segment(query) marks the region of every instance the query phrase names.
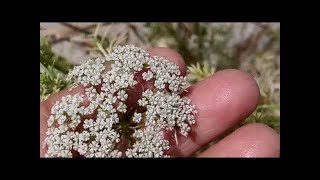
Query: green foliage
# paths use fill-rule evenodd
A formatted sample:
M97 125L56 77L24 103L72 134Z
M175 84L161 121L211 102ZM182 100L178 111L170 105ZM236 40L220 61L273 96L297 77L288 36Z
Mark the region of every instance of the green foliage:
M119 45L129 37L125 36L121 36L111 37L109 33L111 33L109 31L111 26L107 26L109 27L104 31L102 36L100 35L99 34L99 33L101 29L101 25L99 22L96 26L94 33L88 33L84 34L87 39L88 40L94 44L93 48L90 49L91 55L93 57L98 57L102 56L106 57L108 53L110 53L115 46Z
M146 34L147 38L151 45L156 46L163 46L175 49L182 55L187 65L191 65L197 62L204 63L205 61L209 65L215 67L219 69L232 68L236 68L238 64L234 56L233 48L226 48L229 42L232 37L232 26L227 25L223 26L212 26L207 23L147 23L145 27L149 28L149 33Z
M47 40L43 37L40 37L40 100L42 101L46 99L50 95L54 93L58 92L66 87L69 83L65 80L64 76L69 70L72 66L73 65L69 63L64 59L62 58L57 56L52 52L51 47Z
M279 133L280 133L280 105L278 104L273 104L269 105L265 104L260 104L262 105L258 105L257 109L244 121L239 125L241 126L251 123L262 123L267 125L274 129Z
M71 83L65 80L65 76L74 65L70 63L62 57L58 56L53 52L50 44L46 38L40 35L40 100L42 101L52 94L60 91L67 87ZM83 35L95 45L94 47L90 49L93 57L104 56L111 51L113 47L121 42L122 38L113 38L106 37L108 32L106 31L103 36L98 36L99 27L100 27L98 23L94 33L84 33Z
M66 74L73 66L73 65L63 58L54 54L51 49L51 46L45 37L40 36L40 63L42 63L45 67L52 66L58 70Z
M41 101L46 100L48 96L54 93L56 93L60 91L65 88L69 84L63 77L62 73L58 72L58 70L53 68L53 66L48 66L48 68L47 68L43 65L40 62L40 99Z
M197 61L197 63L196 65L192 65L187 67L187 80L192 83L194 83L202 80L211 75L215 72L215 68L211 67L210 66L206 64L202 66Z

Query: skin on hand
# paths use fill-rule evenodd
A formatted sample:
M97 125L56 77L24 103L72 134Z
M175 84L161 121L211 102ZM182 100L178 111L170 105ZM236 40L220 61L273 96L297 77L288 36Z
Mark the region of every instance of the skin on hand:
M252 76L246 73L233 69L229 69L220 71L202 81L195 84L188 88L188 93L183 94L190 98L197 109L196 122L189 137L184 137L178 134L178 140L179 144L174 148L173 154L186 157L189 156L204 145L210 142L226 131L242 121L252 113L258 104L260 95L258 86ZM280 136L271 128L262 124L256 123L244 126L238 129L226 137L216 144L200 154L199 157L280 157ZM84 93L84 88L80 86L71 91L65 90L51 96L45 101L40 103L40 156L43 157L46 150L42 148L47 129L47 120L50 115L50 110L53 104L67 94ZM179 53L167 48L152 48L147 51L153 56L160 56L176 63L184 76L186 73L186 67L183 59ZM128 94L139 94L140 90L136 89ZM147 83L142 86L148 86Z

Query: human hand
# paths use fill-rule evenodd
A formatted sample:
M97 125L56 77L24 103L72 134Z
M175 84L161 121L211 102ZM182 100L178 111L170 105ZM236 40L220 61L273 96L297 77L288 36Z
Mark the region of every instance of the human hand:
M239 123L252 113L255 109L259 101L260 94L259 89L254 79L246 73L236 70L230 69L220 71L202 81L195 84L188 88L186 95L191 99L193 104L197 107L196 123L193 127L193 133L187 138L182 136L178 136L178 144L173 153L179 156L187 157L191 155L200 148L213 140L235 125ZM238 129L208 149L198 155L198 157L279 157L280 153L280 136L271 128L263 124L256 123L243 126ZM53 104L64 96L69 94L84 93L84 88L80 86L71 91L65 90L51 96L45 101L40 103L40 156L43 158L46 150L42 148L44 140L46 136L47 126L47 120L50 115L50 110ZM186 68L182 57L174 51L166 48L153 48L147 51L151 54L163 57L176 63L184 76L186 73ZM133 94L136 92L130 92Z

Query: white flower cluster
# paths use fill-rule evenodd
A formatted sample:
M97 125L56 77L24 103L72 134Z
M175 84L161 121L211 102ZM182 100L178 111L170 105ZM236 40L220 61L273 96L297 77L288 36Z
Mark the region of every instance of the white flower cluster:
M73 157L72 150L76 151L84 157L121 157L122 153L114 148L115 144L120 141L119 134L112 129L112 125L118 123L119 121L117 114L110 115L107 119L106 113L99 109L96 120L90 119L84 120L82 131L76 131L81 122L81 116L86 115L85 111L89 106L86 108L80 105L83 101L83 96L77 94L73 96L70 95L63 97L61 102L57 102L51 109L51 115L48 120L48 124L49 128L46 134L45 144L49 147L45 157Z
M105 67L103 64L105 61L105 59L99 58L95 60L91 60L91 59L87 61L81 65L74 67L74 69L73 70L69 72L67 79L68 80L75 80L73 81L77 84L82 84L86 86L89 84L93 85L97 85L101 83L100 74L104 71Z
M164 138L165 131L179 130L182 135L187 136L192 124L194 124L196 111L195 106L191 104L191 100L185 97L180 97L178 94L186 89L187 83L186 78L182 76L178 66L167 60L157 56L151 57L147 52L140 48L128 45L126 46L118 46L105 58L99 58L95 60L90 60L74 68L68 75L68 79L73 81L75 85L83 85L85 88L85 94L90 104L84 105L85 96L78 94L65 96L59 101L55 103L51 110L51 115L48 120L48 130L44 145L47 149L46 157L155 157L170 157L166 152L170 147L169 141ZM132 107L127 107L127 101L130 100L127 90L136 86L139 82L137 76L140 75L143 80L153 82L154 87L151 89L145 89L136 105ZM128 149L117 149L123 138L130 141Z
M140 129L134 132L133 137L138 139L137 140L137 141L134 145L133 143L133 148L128 149L126 152L127 157L166 157L169 155L164 155L164 150L168 150L170 148L169 143L169 141L163 138L164 134L162 130L159 126L155 125L150 125L146 127L146 128L142 130Z
M155 93L148 89L142 94L142 98L138 100L139 106L146 107L147 111L145 112L146 116L146 125L157 123L161 128L165 128L167 130L173 130L177 126L178 126L182 135L187 136L190 129L190 125L195 124L195 118L193 114L197 113L195 112L195 106L191 104L191 100L185 97L181 98L176 94L165 94L164 92L158 91Z

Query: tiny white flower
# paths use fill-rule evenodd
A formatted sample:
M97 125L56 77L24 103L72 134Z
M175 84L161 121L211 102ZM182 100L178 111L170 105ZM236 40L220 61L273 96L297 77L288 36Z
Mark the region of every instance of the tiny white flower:
M148 103L147 99L143 97L143 98L138 100L138 104L141 106L146 106Z
M126 105L122 102L120 102L117 108L117 109L119 112L126 113L127 109Z
M84 124L83 125L84 129L88 129L93 127L94 126L93 119L88 119L90 120L84 120Z
M51 115L48 120L47 123L49 127L52 126L55 120L53 115Z
M120 90L118 93L118 94L117 98L121 100L121 101L125 101L128 97L128 93L127 95L126 92L124 90Z
M146 71L148 72L144 72L142 75L143 79L147 81L151 80L153 77L153 73L150 71Z
M112 122L116 124L116 123L120 123L119 122L118 114L115 113L110 115L110 120L111 118Z
M133 121L136 123L140 123L140 122L142 118L142 114L141 113L137 113L135 112L133 117Z

